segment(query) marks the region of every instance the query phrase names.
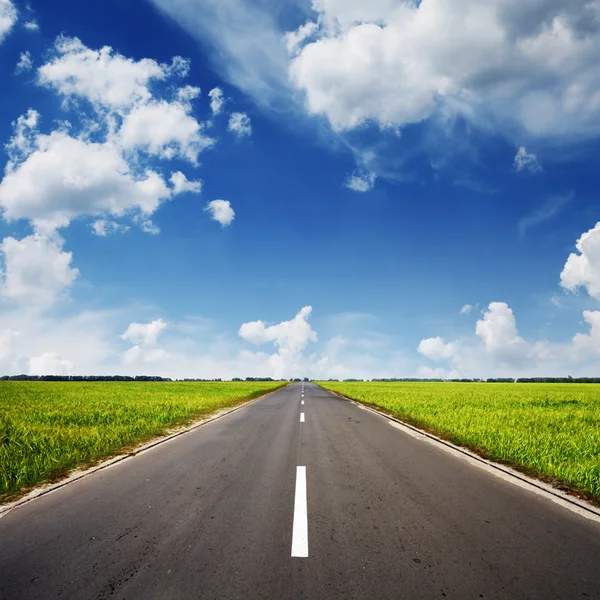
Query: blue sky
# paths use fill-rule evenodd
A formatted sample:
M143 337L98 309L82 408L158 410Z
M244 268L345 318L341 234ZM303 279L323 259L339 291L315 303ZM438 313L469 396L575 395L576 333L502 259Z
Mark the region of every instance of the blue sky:
M0 370L4 373L118 373L192 377L274 376L349 377L597 375L600 368L600 201L595 197L599 182L600 92L600 2L540 0L532 7L492 0L484 4L457 0L425 0L421 2L337 0L138 0L30 2L0 0L1 137L4 147L0 195Z

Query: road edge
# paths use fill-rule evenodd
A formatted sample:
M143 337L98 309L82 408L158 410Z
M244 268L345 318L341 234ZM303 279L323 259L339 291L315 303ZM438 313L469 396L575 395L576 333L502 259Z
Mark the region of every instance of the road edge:
M196 421L190 425L165 436L161 436L134 448L126 454L121 454L105 460L98 464L87 468L83 467L75 470L67 477L55 483L34 487L27 495L13 502L5 504L0 504L0 519L13 510L66 486L124 461L135 457L153 448L192 431L202 426L222 418L259 401L287 387L290 383L245 402L235 407L218 411L210 416Z
M588 502L566 493L543 481L527 475L511 467L486 459L463 447L454 444L425 431L352 398L343 395L318 385L324 390L361 408L386 419L402 431L416 438L425 440L457 457L521 488L546 498L559 505L587 519L600 523L600 509Z

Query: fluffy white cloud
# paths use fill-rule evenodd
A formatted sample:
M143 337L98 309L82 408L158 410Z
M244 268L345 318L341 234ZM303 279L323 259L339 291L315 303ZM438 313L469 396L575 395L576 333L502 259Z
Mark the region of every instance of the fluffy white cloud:
M137 106L127 114L120 129L119 134L120 141L125 150L143 150L150 154L169 159L176 157L187 159L193 164L197 163L198 154L214 144L214 140L207 136L203 135L203 128L194 117L189 114L189 105L178 102L157 101Z
M26 51L25 53L21 53L20 58L16 66L15 72L18 74L31 70L33 66L33 61L32 61L30 52Z
M6 220L23 219L48 226L64 226L78 216L108 214L118 217L131 212L140 212L146 215L152 214L164 200L170 199L173 192L158 173L149 170L139 175L133 172L118 148L110 142L96 143L75 138L63 131L55 131L48 135L37 134L33 143L34 147L21 163L13 164L0 184L0 204Z
M161 363L168 359L170 356L163 348L154 348L148 349L135 345L124 353L123 358L123 364L130 366L141 366L154 363Z
M28 375L67 375L71 374L74 366L71 361L63 359L55 352L49 352L36 357L29 358L29 364Z
M54 88L62 96L80 96L101 107L108 107L114 110L124 110L142 102L148 102L153 96L149 87L152 81L166 79L171 73L170 67L162 65L151 59L134 60L123 56L113 51L112 47L106 46L99 50L87 48L79 39L60 36L55 43L55 56L39 69L39 83Z
M423 0L419 3L385 0L367 3L315 0L313 6L319 31L317 39L306 44L290 65L290 76L297 87L305 91L308 111L325 115L335 130L352 129L367 121L374 121L382 127L396 127L419 122L434 116L460 115L476 122L485 121L493 126L497 124L535 136L594 136L600 132L600 77L595 58L600 50L600 28L594 26L600 14L600 3L596 0L577 0L567 3L548 0L527 3L499 0L477 3L461 0Z
M177 195L181 193L187 192L194 193L200 193L202 188L202 181L190 181L183 173L178 171L179 172L172 173L170 180L172 184L173 188L173 193Z
M39 31L40 28L38 23L34 20L30 21L28 21L23 24L23 27L27 30L32 32Z
M94 234L101 237L107 237L114 234L119 233L124 233L130 229L130 227L116 222L103 219L99 219L91 224L91 227Z
M0 0L0 43L3 41L17 21L18 17L17 10L11 0Z
M542 170L541 164L540 164L536 155L532 153L528 153L525 147L521 146L518 149L513 161L514 168L518 171L528 171L534 173Z
M229 201L219 199L209 202L204 209L210 214L212 219L220 223L224 227L231 224L235 217L235 213Z
M473 308L473 306L469 304L466 304L461 308L460 313L461 314L469 314Z
M600 354L600 311L593 311L585 310L583 314L584 321L590 326L590 330L589 334L577 333L573 338L573 350L575 358L579 358L584 357L589 354Z
M0 298L26 305L47 307L66 292L80 272L71 266L72 253L63 251L63 240L56 234L50 237L40 232L19 240L7 236L0 244L0 255L3 259L4 267L0 272Z
M267 326L262 320L242 324L238 333L240 337L256 345L259 345L270 342L281 348L286 348L294 352L298 352L304 349L308 343L317 341L317 335L312 329L307 320L312 312L312 306L307 306L302 308L292 320L282 322L278 324Z
M577 253L570 254L560 276L560 282L562 287L573 292L579 287L584 287L593 298L600 300L600 221L590 230L582 234L576 244Z
M374 185L377 176L373 173L365 173L359 174L355 173L347 179L344 185L348 188L354 191L359 192L366 192L372 189Z
M251 135L252 130L250 118L245 113L235 112L231 114L228 124L228 130L234 133L240 137L247 136Z
M213 115L218 115L222 110L225 101L223 91L217 87L210 90L208 94L210 98L210 107Z
M238 333L240 337L256 345L261 345L267 343L272 343L279 349L278 353L269 357L269 365L277 378L282 377L284 373L288 373L294 369L295 362L299 357L301 352L305 349L309 342L317 342L317 334L311 327L307 320L312 312L312 307L308 306L302 308L292 320L273 325L266 325L262 320L242 324Z
M483 317L476 325L476 335L483 341L485 350L501 362L509 364L519 364L526 358L530 351L528 344L519 336L514 315L512 310L505 302L491 302Z
M134 322L130 324L125 332L121 335L121 339L128 341L136 345L150 346L155 344L160 333L167 327L167 323L161 319L159 319L146 324Z
M419 343L417 350L418 352L427 358L436 361L448 359L453 357L455 353L455 345L452 343L446 343L440 336L432 338L424 339Z

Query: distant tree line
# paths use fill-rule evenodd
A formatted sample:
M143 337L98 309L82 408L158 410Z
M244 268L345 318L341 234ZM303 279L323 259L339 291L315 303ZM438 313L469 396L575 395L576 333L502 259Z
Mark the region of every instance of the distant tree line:
M146 382L150 381L155 382L159 381L166 382L173 381L169 378L165 378L154 376L125 376L121 375L79 376L69 375L65 376L51 375L26 375L25 374L10 376L1 376L0 380L27 381L75 381L80 382L84 381L89 382L114 381L142 381Z

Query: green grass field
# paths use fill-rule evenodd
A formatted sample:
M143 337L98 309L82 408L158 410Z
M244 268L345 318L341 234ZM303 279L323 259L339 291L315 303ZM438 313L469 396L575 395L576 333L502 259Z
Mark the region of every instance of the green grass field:
M385 411L402 420L431 432L458 445L466 447L491 460L511 465L526 473L533 475L572 491L600 504L600 385L590 384L416 383L353 383L321 382L323 387Z
M0 382L0 501L6 501L20 492L41 482L52 481L64 476L75 467L92 464L138 444L164 434L174 427L186 424L224 408L231 407L280 387L280 382L207 382L191 383L103 382L99 383L59 382L7 382Z

